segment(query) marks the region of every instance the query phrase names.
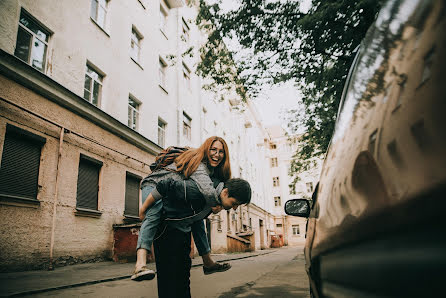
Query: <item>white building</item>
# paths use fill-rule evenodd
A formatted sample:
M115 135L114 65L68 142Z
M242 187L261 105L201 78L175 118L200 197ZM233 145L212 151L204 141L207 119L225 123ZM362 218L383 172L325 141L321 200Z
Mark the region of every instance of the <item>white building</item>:
M198 146L208 136L219 135L227 141L230 151L233 176L249 179L253 190L252 204L212 217L208 222L213 252L227 251L232 244L239 242L250 249L261 249L269 246L274 224L267 163L269 138L250 102L242 102L236 93L228 93L216 100L216 96L202 89L203 81L194 73L198 60L198 49L203 37L194 22L197 11L180 0L151 1L145 0L86 0L80 1L58 0L37 1L29 0L5 0L0 2L0 216L1 220L0 259L3 268L20 269L45 267L49 264L110 258L113 253L113 225L134 222L138 213L139 181L150 172L148 166L161 149L170 145ZM182 53L192 45L194 57L183 57Z
M317 166L310 170L299 175L299 181L293 186L291 186L293 178L289 175L292 158L299 145L297 136L288 136L282 127L278 126L267 127L267 130L271 139L268 153L270 169L270 181L269 183L272 187L272 197L270 201L272 204L272 212L275 218L274 229L275 235L281 235L284 245L291 245L302 244L305 240L306 219L287 215L284 212L284 205L289 199L302 198L310 199L316 185L319 179L321 163L318 159Z

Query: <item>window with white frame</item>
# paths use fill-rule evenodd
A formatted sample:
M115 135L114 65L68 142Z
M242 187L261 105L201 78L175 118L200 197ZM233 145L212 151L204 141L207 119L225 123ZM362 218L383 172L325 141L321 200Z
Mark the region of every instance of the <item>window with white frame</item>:
M166 91L167 85L166 73L167 69L167 65L160 57L159 62L159 82L160 86L164 88Z
M278 162L277 158L271 158L271 167L277 167L278 166Z
M16 45L14 55L29 64L33 67L45 73L45 68L50 32L33 19L31 16L22 9L21 11L18 29Z
M290 184L289 187L289 194L291 195L295 195L296 193L296 185L294 184Z
M158 119L158 145L164 148L165 146L166 126L167 126L166 122L165 122L159 118Z
M140 61L140 56L141 44L142 36L133 26L131 34L131 39L130 56L133 60L139 63Z
M84 94L83 98L96 106L100 106L102 90L103 76L97 71L87 64L86 69L84 87Z
M107 12L108 0L91 0L91 5L90 16L95 22L97 24L102 28L105 29L106 23Z
M168 13L166 9L166 7L165 9L161 3L160 6L160 22L159 27L160 25L160 29L165 35L167 30Z
M183 135L187 140L191 140L191 119L187 114L183 112Z
M181 38L184 43L188 43L190 39L190 29L186 22L184 18L182 18L182 31Z
M312 193L313 191L313 183L311 182L307 182L306 185L307 191L308 193Z
M270 144L270 149L276 149L277 148L276 144Z
M207 111L204 107L202 110L202 127L205 134L209 133L208 132L208 128L207 130L208 125L207 120L208 116L207 118Z
M274 203L276 207L279 206L281 206L281 200L280 196L276 196L275 198L274 196Z
M139 126L139 113L140 103L135 99L131 96L129 96L128 101L128 126L134 130L138 130Z
M292 231L293 235L300 235L300 230L299 225L292 225Z
M273 177L273 186L275 187L279 187L280 185L279 181L279 177Z
M189 68L183 63L183 79L184 85L189 91L191 88L191 77L190 79L191 72Z

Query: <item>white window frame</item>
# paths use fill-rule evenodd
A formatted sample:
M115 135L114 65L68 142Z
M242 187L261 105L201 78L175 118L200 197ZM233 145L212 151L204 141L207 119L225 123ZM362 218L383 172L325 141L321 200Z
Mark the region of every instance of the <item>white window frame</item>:
M279 177L273 177L273 187L279 187L280 185Z
M187 114L183 112L183 135L187 140L191 140L191 136L192 120Z
M273 157L272 159L271 157L271 167L278 167L278 161L277 157Z
M187 65L184 62L182 63L183 67L183 83L186 89L191 90L191 71Z
M109 0L91 0L90 9L90 18L100 27L105 30L106 30L107 18L108 10L108 6ZM102 25L99 20L98 21L99 9L103 9L104 13L104 17ZM94 12L95 14L94 16L92 15L93 11L92 12L93 6L92 8L93 2L96 2L96 11ZM104 4L99 2L103 2L106 4Z
M207 119L208 115L207 116L207 111L203 106L202 111L202 127L205 134L206 135L208 134L207 123L208 125L207 121L208 123Z
M21 11L19 18L18 26L19 26L18 30L23 29L27 33L31 34L30 46L28 56L28 61L24 61L28 64L42 72L45 73L48 56L47 54L49 47L49 40L52 34L53 33L49 30L33 17L33 16L23 9ZM45 49L44 58L42 62L42 69L37 68L33 65L31 60L36 39L41 42L45 45ZM47 35L48 40L42 39L42 37L32 31L19 21L23 14L26 18L33 22L38 26L41 32ZM19 33L17 31L17 38ZM16 41L17 44L17 39Z
M299 236L300 234L300 226L298 225L292 225L292 232L294 236Z
M158 118L158 145L164 148L165 146L166 131L167 123L163 120L160 118Z
M140 130L139 129L140 111L139 113L141 102L131 95L129 95L128 100L128 126L132 129L136 131ZM134 107L131 103L132 101L135 105Z
M167 64L162 57L159 57L159 72L158 70L159 76L159 84L166 92L167 90Z
M133 26L132 25L131 37L130 52L130 56L133 60L139 64L140 63L141 51L141 42L143 38L142 36L137 29Z
M95 105L93 102L93 95L94 85L96 82L99 86L99 92L97 100L97 107L101 107L102 98L103 80L105 76L99 71L94 67L91 64L87 63L86 66L85 76L87 76L91 79L90 90L86 89L85 86L85 78L84 81L84 96L83 98L92 104ZM89 99L85 98L85 90L87 90L90 94ZM96 74L96 76L92 76L88 71L89 70L95 74Z
M306 184L306 188L308 193L312 193L314 189L313 182L307 182Z
M168 12L168 7L162 2L164 2L163 0L160 4L160 11L159 26L160 30L164 35L167 39L167 33L168 17L169 13ZM167 7L164 7L165 6Z
M281 198L280 196L276 196L275 195L274 200L275 207L280 207L281 205Z
M182 19L182 32L181 37L182 41L186 44L189 43L190 39L190 29L187 23L183 17Z

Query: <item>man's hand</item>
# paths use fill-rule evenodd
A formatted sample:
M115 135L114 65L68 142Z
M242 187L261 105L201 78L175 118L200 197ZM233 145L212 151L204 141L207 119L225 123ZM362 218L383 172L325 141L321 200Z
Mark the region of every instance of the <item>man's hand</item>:
M145 211L141 210L139 212L139 218L141 221L144 220L145 216Z

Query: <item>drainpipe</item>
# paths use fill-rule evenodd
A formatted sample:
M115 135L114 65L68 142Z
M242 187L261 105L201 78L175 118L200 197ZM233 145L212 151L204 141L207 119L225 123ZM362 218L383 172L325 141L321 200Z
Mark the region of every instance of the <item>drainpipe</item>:
M54 240L56 221L57 208L58 190L58 186L59 170L61 161L62 149L64 134L64 130L65 130L62 126L61 128L59 142L58 154L57 163L56 173L55 190L53 208L52 226L51 230L50 251L50 257L48 270L54 270L53 263L53 256Z

